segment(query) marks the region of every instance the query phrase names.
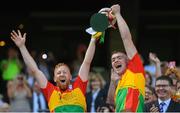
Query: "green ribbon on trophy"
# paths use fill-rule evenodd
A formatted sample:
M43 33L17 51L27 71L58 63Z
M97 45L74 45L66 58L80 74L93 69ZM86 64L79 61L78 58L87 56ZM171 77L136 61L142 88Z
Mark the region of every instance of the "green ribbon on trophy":
M99 39L99 43L104 43L105 37L105 31L108 27L112 27L115 28L114 23L115 25L115 18L112 14L111 12L106 13L108 14L97 13L93 14L90 19L90 25L91 27L87 29L86 30L87 33L91 34L93 38Z

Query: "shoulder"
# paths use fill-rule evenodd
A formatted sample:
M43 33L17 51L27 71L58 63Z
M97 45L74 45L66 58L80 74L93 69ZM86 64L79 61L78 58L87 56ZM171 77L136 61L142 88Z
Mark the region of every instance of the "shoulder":
M170 106L169 104L168 111L171 112L180 112L180 103L176 102L175 101L171 99Z
M41 88L41 90L48 90L46 91L51 90L58 89L58 87L48 81L46 87L45 88Z
M87 83L89 81L87 80L88 81L83 81L80 76L79 74L74 80L73 84L77 83L81 84L79 83Z
M175 106L179 106L180 108L180 103L175 101L171 99L171 104Z

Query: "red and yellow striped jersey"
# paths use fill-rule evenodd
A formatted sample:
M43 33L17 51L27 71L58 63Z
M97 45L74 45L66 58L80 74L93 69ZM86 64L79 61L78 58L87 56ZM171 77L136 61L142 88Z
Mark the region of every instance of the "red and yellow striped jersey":
M55 86L49 82L47 84L46 88L42 89L42 91L45 97L48 102L48 104L50 112L82 112L86 111L86 103L85 96L87 84L87 80L86 82L83 82L79 76L78 76L72 85L72 89L69 89L64 92L63 92L58 88L60 87Z
M128 62L128 64L127 68L125 72L122 76L122 78L118 83L118 85L116 89L115 98L116 112L126 111L139 112L143 112L144 103L145 89L145 83L144 70L143 65L139 56L137 52L134 57Z

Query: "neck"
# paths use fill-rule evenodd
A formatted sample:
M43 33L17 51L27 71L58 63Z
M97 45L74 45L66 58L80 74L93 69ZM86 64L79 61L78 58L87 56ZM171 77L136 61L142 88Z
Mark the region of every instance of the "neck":
M126 69L120 73L118 73L118 74L120 78L121 79L123 75L126 71Z
M66 85L62 86L58 86L59 90L62 92L64 92L68 90L69 89L69 85L66 86Z
M93 89L92 92L94 92L100 89L101 88L96 88L98 89Z
M162 101L165 101L171 98L169 97L165 98L158 98Z

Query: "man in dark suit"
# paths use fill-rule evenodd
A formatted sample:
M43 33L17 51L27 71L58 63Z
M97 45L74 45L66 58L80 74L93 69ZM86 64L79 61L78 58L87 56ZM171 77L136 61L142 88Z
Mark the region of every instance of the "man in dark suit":
M158 97L157 101L155 101L145 104L145 108L144 111L147 112L159 112L163 113L168 112L180 112L180 104L176 102L171 99L171 87L173 84L172 79L170 77L166 76L161 76L156 79L156 83L155 90Z

